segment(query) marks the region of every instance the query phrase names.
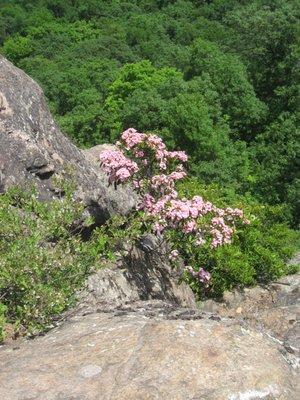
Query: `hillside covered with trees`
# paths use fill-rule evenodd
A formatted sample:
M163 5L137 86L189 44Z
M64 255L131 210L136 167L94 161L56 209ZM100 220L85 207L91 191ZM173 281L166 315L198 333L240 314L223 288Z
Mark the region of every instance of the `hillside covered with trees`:
M298 87L297 64L299 57L299 46L297 42L299 8L296 0L254 0L250 1L224 0L205 1L199 0L143 0L139 1L69 0L2 0L0 11L0 38L1 52L41 84L57 121L63 130L80 146L87 147L100 143L113 141L121 131L132 126L139 130L159 133L170 146L186 150L191 157L190 167L192 175L205 184L213 183L271 205L284 204L284 217L294 227L299 224L299 134L297 128Z

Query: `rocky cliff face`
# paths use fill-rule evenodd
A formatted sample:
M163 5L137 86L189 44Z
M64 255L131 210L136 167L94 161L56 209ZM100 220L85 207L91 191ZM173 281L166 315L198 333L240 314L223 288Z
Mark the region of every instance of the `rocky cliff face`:
M136 203L137 199L130 187L108 185L105 173L101 169L98 161L99 153L110 145L102 145L83 151L77 148L67 137L62 134L54 122L47 106L41 89L30 77L7 61L4 57L0 56L0 188L2 192L15 185L27 188L34 184L37 188L40 200L49 200L62 194L56 189L55 178L71 174L71 179L75 179L77 187L75 197L84 203L86 211L95 218L97 224L101 224L111 215L115 213L124 214L131 210ZM135 267L126 268L135 272L125 273L123 264L114 272L100 272L91 278L89 282L89 299L97 287L96 303L115 305L128 301L153 298L173 300L179 304L186 305L194 305L194 300L192 292L186 285L178 286L178 276L172 272L166 260L162 260L158 255L153 257L151 261L145 259L145 254L134 247L124 264L135 262ZM119 287L119 290L105 290L109 288Z
M64 320L43 337L11 343L0 347L0 399L15 400L202 400L295 400L299 398L299 390L297 370L299 363L299 275L282 280L273 287L252 289L241 293L228 294L225 303L206 302L201 312L197 307L190 289L184 285L178 285L178 274L168 266L167 248L163 250L155 237L146 237L151 249L146 251L139 243L129 246L115 264L90 276L84 290L80 293L78 306L66 314ZM0 192L15 184L25 187L35 184L41 199L51 199L60 194L56 190L54 177L59 176L71 166L78 185L76 197L84 202L86 209L100 223L113 213L126 213L136 203L130 188L117 190L107 185L107 180L96 162L101 146L82 153L59 131L50 114L40 87L24 73L0 56Z
M84 314L102 310L110 310L142 300L165 300L181 306L195 308L196 304L194 295L190 287L184 283L179 284L180 279L184 265L179 266L175 269L170 266L168 258L168 249L166 244L162 242L152 234L148 234L143 236L138 243L129 243L123 244L123 254L118 256L116 261L112 263L108 263L107 268L98 271L90 276L87 280L85 289L79 295L76 311L77 316L80 313ZM143 250L142 242L146 240L152 251L147 251Z
M70 140L62 134L53 120L45 101L41 88L29 77L22 71L15 67L7 60L0 55L0 191L4 191L9 187L17 184L23 187L30 187L33 183L38 188L39 198L44 199L51 199L59 194L56 187L54 178L63 175L67 172L77 183L76 195L79 200L83 200L90 214L94 216L99 223L103 222L108 216L115 212L124 214L134 206L136 200L129 188L117 188L109 187L104 173L92 163L86 155L72 144Z
M170 304L152 301L125 307L113 311L94 313L83 316L75 316L43 337L18 345L8 346L0 351L0 395L2 399L17 400L195 400L298 400L297 372L289 365L277 344L261 332L249 329L238 320L218 317L189 309L181 309Z

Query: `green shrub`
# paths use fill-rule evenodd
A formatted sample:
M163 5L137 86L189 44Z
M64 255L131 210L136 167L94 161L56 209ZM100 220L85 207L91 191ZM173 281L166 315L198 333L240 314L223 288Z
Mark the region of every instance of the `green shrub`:
M82 209L81 205L74 202L69 194L62 199L47 203L42 203L37 200L34 192L24 193L15 188L0 196L0 217L1 221L0 234L0 340L2 338L5 322L13 326L14 335L27 332L34 334L48 326L54 315L59 314L72 303L75 290L81 285L98 258L101 250L98 242L88 241L84 242L79 235L72 233L72 223L80 216Z
M5 336L4 331L6 323L6 319L5 315L7 308L4 304L0 303L0 343L4 340Z
M18 62L23 58L30 56L33 50L32 43L31 39L29 37L25 37L17 35L18 36L8 38L3 47L3 51L6 56L13 62L18 65Z
M85 241L71 228L82 212L82 206L75 202L68 190L64 198L48 203L38 201L34 192L25 193L15 188L0 196L0 275L0 341L4 339L6 330L15 337L22 334L35 334L51 326L52 321L74 302L74 292L82 286L87 275L94 269L102 265L103 258L114 260L116 252L122 250L122 243L129 240L133 242L149 229L144 212L135 212L125 217L117 216L111 219L103 226L95 229L91 237ZM187 272L183 277L191 286L199 298L210 296L221 296L225 290L260 283L264 283L288 273L295 272L295 268L288 267L286 263L296 249L299 236L287 227L284 206L265 206L249 197L236 195L232 190L222 189L215 185L206 186L194 180L188 180L179 185L180 195L191 196L201 193L203 197L221 207L228 205L242 208L252 224L237 229L232 244L221 246L213 250L207 246L189 248L175 233L169 237L173 245L195 266L209 271L212 277L208 287L201 286Z
M249 197L236 195L232 190L222 189L216 185L204 185L195 180L188 180L181 184L179 188L181 195L192 196L199 193L206 199L221 207L226 205L243 209L251 223L246 226L242 226L237 229L232 244L219 247L214 250L205 246L194 249L193 262L209 271L212 275L211 286L204 292L187 274L185 277L199 296L221 296L224 291L237 287L242 287L259 283L266 283L283 275L295 271L295 267L288 266L287 262L297 250L299 234L289 228L286 221L288 214L284 206L273 206L261 204ZM173 240L177 244L175 236Z

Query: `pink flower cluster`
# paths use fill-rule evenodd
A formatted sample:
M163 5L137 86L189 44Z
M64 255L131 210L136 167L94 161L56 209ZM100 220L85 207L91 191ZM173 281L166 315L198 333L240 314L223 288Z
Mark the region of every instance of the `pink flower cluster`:
M204 284L206 286L208 286L208 284L211 278L211 274L207 271L202 268L201 268L197 271L194 270L191 266L187 266L186 269L190 274L192 276L200 282Z
M223 217L213 217L211 221L211 233L213 237L213 239L211 245L213 247L218 247L218 246L223 244L230 243L231 241L231 237L233 233L233 229L226 224ZM231 214L229 214L229 218L231 218Z
M166 146L162 139L158 136L154 134L148 134L141 133L131 127L121 134L121 140L117 142L117 146L122 147L127 151L131 151L132 152L130 156L139 159L143 158L141 164L148 165L148 159L144 157L150 156L149 151L154 152L154 157L157 163L158 169L162 171L167 169L168 164L171 160L185 162L189 159L184 151L167 151Z
M155 223L154 230L161 232L168 228L177 229L186 234L193 234L194 238L194 245L200 246L207 242L203 236L209 236L211 239L211 247L214 248L220 245L231 243L231 238L234 232L234 227L228 224L234 222L234 218L240 218L246 223L243 219L243 213L236 209L228 209L224 210L216 207L210 202L205 201L199 196L194 196L191 200L183 199L178 199L177 196L166 195L158 199L148 194L143 199L140 207L155 219ZM207 214L211 214L211 219L210 224L206 224L201 223L203 218ZM154 189L160 189L156 185ZM219 216L221 213L222 217Z
M124 156L124 154L119 150L109 150L101 152L100 157L100 161L101 165L106 173L108 174L110 183L115 182L124 182L136 173L139 169L137 164L133 161Z
M135 129L131 128L122 133L121 137L123 142L126 149L127 150L129 150L135 147L139 144L143 142L145 140L146 136L145 134L137 132Z
M169 258L171 261L175 261L179 256L179 254L178 250L172 250L170 253Z
M172 152L168 152L168 156L171 160L172 159L178 160L182 162L187 162L188 158L185 152L183 151L174 151Z
M191 199L180 199L176 190L176 182L185 178L186 173L182 164L187 161L188 157L183 151L168 151L162 139L154 134L140 133L131 127L122 133L120 141L116 143L119 149L115 151L105 151L100 154L101 165L109 176L109 182L121 183L132 180L134 189L139 192L141 200L138 209L143 210L151 222L154 231L158 233L169 230L175 230L182 233L183 240L188 237L194 246L203 246L206 242L213 248L230 243L234 232L236 220L241 220L243 224L250 223L244 217L242 210L229 208L223 209L214 206L211 202L205 201L199 196L195 196ZM201 282L207 284L211 275L201 267L199 271L190 270L191 274ZM175 261L178 256L178 250L173 250L170 254L170 259Z

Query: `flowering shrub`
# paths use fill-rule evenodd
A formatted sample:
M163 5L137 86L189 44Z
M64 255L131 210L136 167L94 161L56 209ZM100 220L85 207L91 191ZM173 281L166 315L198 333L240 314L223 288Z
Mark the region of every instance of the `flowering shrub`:
M104 151L101 156L101 160L105 170L109 175L109 182L123 182L127 180L133 174L138 171L137 163L130 161L132 160L127 159L121 151Z
M202 265L212 274L209 283L209 287L205 287L188 272L184 273L184 278L192 287L194 291L200 298L207 297L221 297L224 291L260 283L265 284L286 274L297 272L297 266L288 263L295 252L299 250L299 233L289 229L285 222L286 208L279 206L272 206L260 203L252 197L238 194L229 187L221 187L215 184L207 185L195 179L188 178L178 184L177 189L180 197L192 197L200 193L208 200L219 207L224 208L228 205L233 208L240 208L251 219L251 224L236 224L235 232L230 245L216 247L212 250L209 244L201 246L192 246L188 251L187 264L192 265ZM178 232L173 232L171 239L180 253L186 255L187 244Z
M144 211L152 231L159 235L163 234L168 238L168 232L180 232L181 250L187 260L189 253L193 252L193 247L207 245L214 249L222 245L230 243L237 223L248 224L248 220L244 218L243 211L236 208L220 208L196 195L190 199L179 198L176 188L176 183L187 176L183 164L189 159L184 151L168 151L162 139L156 135L141 133L132 128L121 133L121 139L116 143L117 149L105 151L100 154L101 165L108 175L109 182L117 184L132 181L135 189L140 195L140 202L137 209ZM207 286L210 279L210 273L201 266L194 265L193 267L185 267L189 274L197 280ZM179 255L178 249L174 248L170 254L170 260L175 262Z

